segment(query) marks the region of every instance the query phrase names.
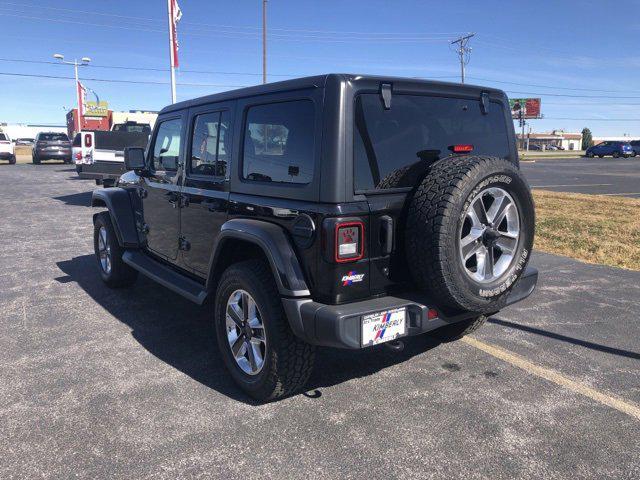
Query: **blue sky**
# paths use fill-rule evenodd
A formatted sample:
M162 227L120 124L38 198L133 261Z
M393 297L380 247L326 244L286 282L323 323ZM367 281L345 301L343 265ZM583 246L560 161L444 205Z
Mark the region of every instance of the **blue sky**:
M587 126L597 135L640 134L640 1L509 1L327 0L317 1L269 0L268 7L269 40L268 68L270 81L327 72L346 72L428 77L459 82L459 63L448 42L463 32L475 32L470 63L467 67L467 82L504 88L511 97L541 96L544 119L532 121L533 132L561 128L573 132ZM0 0L0 16L3 44L0 59L51 62L53 53L62 53L68 58L91 56L92 66L80 69L84 82L114 109L160 109L170 101L167 36L166 1ZM179 0L183 15L179 28L181 69L177 72L179 100L261 82L261 0ZM29 63L0 60L0 122L64 123L64 108L74 106L75 96L72 80L13 76L2 73L59 76L73 76L72 67L45 63ZM88 79L109 79L151 83L108 83Z

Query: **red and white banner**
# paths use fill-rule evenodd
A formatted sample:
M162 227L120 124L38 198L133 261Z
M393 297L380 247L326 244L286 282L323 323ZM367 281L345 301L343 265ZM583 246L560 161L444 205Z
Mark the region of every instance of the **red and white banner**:
M178 45L177 30L177 25L183 15L178 4L176 0L168 0L169 4L170 29L171 53L171 66L175 68L179 66L178 53L179 43Z
M78 106L79 110L78 115L83 117L86 113L86 88L82 85L80 81L78 81L77 84Z

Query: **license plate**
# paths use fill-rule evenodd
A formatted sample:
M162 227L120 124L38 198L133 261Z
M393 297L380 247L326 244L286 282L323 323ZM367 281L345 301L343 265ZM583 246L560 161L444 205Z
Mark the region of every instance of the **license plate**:
M406 308L404 307L362 316L362 346L375 345L393 340L399 337L406 335Z

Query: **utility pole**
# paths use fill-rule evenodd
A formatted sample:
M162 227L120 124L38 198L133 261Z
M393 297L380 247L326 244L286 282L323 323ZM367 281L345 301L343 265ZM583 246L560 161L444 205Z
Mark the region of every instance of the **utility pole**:
M451 42L451 45L458 44L458 48L456 51L459 56L461 69L461 83L465 83L465 66L469 61L469 56L471 52L471 48L467 46L469 41L476 33L471 33L461 37Z
M267 83L267 41L266 30L267 26L266 22L267 8L267 0L263 0L262 5L262 31L263 69L263 84Z

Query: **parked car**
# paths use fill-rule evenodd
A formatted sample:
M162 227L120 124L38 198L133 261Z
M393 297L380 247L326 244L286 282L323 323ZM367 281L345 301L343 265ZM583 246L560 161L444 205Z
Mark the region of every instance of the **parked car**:
M542 151L542 146L541 146L537 144L529 144L528 149L531 151Z
M640 140L636 140L629 142L633 150L632 156L636 157L634 156L640 155Z
M301 389L312 371L315 345L362 350L388 341L398 351L403 337L429 333L447 342L479 329L488 315L529 296L537 283L537 271L527 266L534 238L534 207L529 187L520 170L508 99L502 90L401 78L331 74L256 86L173 104L161 110L148 148L126 148L124 158L126 170L114 187L93 191L92 206L108 209L94 215L94 246L98 270L106 286L130 287L140 272L199 305L212 297L212 316L220 354L234 381L250 395L260 400L276 399Z
M53 159L62 160L66 163L71 163L72 159L72 152L71 143L65 133L51 132L41 132L36 135L34 148L32 154L32 163L39 164L44 160Z
M15 145L18 146L33 146L34 142L34 139L32 138L17 138L15 142Z
M634 151L632 147L628 142L616 141L605 141L590 147L586 150L585 155L590 158L597 156L601 158L605 156L612 156L616 158L621 156L626 158L633 155Z
M11 164L15 164L16 160L14 148L14 145L10 138L6 133L0 132L0 160L7 160Z
M551 144L549 144L545 146L545 149L549 151L555 151L559 150L558 146Z

